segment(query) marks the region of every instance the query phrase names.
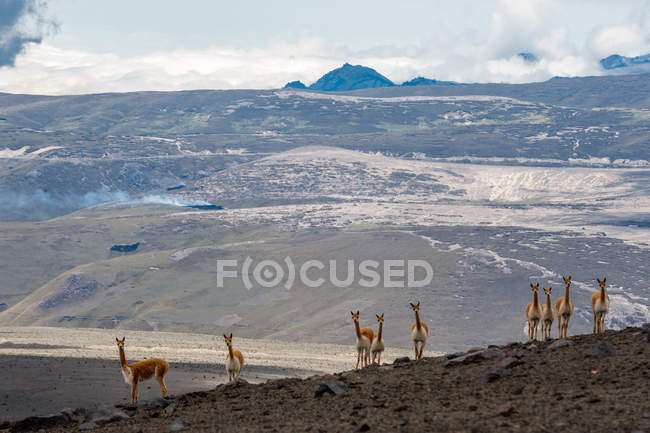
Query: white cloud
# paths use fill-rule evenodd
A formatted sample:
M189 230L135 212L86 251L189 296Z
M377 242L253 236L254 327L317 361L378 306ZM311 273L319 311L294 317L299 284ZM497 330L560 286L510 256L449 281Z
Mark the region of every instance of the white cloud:
M62 94L156 90L255 88L277 88L292 80L300 80L309 85L326 72L346 62L371 66L398 84L416 76L465 82L524 82L545 80L553 76L596 75L602 73L597 60L610 54L636 55L650 52L650 26L645 25L649 15L650 1L637 4L637 13L618 23L594 26L579 39L568 21L556 19L561 14L567 15L567 3L556 0L499 0L486 16L485 30L460 27L457 31L434 31L435 36L407 45L380 45L353 49L348 46L333 44L323 37L305 37L294 41L274 40L262 46L247 49L222 46L198 49L160 50L143 55L88 52L61 48L46 42L40 45L32 44L18 57L14 68L0 68L0 91L19 93ZM533 52L538 62L528 63L517 56L517 52Z

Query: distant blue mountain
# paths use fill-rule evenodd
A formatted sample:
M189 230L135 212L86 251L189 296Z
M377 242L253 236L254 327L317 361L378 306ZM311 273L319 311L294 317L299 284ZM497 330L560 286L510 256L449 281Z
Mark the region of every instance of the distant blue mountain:
M305 89L308 87L300 81L291 81L293 82L288 82L283 88L288 89L286 88L299 89Z
M458 85L458 83L449 81L441 81L433 79L430 79L422 77L417 77L412 79L401 84L401 86L412 86L435 85Z
M641 65L646 65L650 68L650 54L634 57L627 57L616 54L600 59L600 63L603 68L607 70L630 67L633 67Z
M538 60L536 56L532 53L528 52L521 52L517 54L517 55L525 61L530 63L534 63Z
M373 69L359 65L352 65L346 63L341 67L333 70L324 75L317 81L310 86L308 89L324 91L344 91L383 87L390 87L395 85L394 83Z

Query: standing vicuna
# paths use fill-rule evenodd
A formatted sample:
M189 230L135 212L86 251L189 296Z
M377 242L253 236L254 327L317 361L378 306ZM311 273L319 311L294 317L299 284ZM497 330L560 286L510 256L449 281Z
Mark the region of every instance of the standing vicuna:
M354 322L356 336L357 362L354 370L358 370L361 361L362 367L368 366L370 363L370 348L374 337L374 333L371 328L360 328L359 323L359 311L355 312L357 313L351 312L352 318Z
M131 403L134 404L138 402L138 396L137 387L139 382L149 379L154 375L161 388L161 395L164 399L167 393L167 389L164 382L164 377L169 369L169 365L165 360L157 358L153 358L130 364L127 364L124 350L125 336L121 340L116 337L117 345L119 350L120 362L123 376L126 383L131 385L132 389L131 396Z
M571 317L574 311L574 305L570 295L571 275L567 278L563 277L565 285L565 296L558 299L556 303L556 310L558 321L558 337L559 339L567 337L567 331L570 317Z
M593 333L604 333L604 324L605 316L609 310L610 302L609 296L605 292L606 277L602 280L596 279L600 287L600 291L592 295L591 302L594 313L594 322Z
M244 362L244 358L241 352L237 350L233 350L232 345L232 332L229 336L223 335L228 349L228 354L226 358L226 370L228 377L229 382L237 380L241 372Z
M372 363L381 364L381 356L385 349L383 338L383 331L384 315L383 313L380 315L376 315L378 323L378 331L374 338L372 342L370 351L372 358Z
M542 310L541 305L539 302L538 295L539 283L534 285L531 283L530 285L533 292L533 301L529 303L526 308L526 315L528 323L528 336L529 340L537 340L537 334L538 326L541 320L542 314Z
M551 327L555 317L555 313L551 301L551 294L552 288L550 287L547 289L543 289L546 296L546 303L542 305L542 341L545 341L551 337Z
M415 314L415 322L411 328L411 339L414 343L415 357L416 360L421 359L423 355L423 351L428 335L428 328L427 324L421 321L419 314L420 303L418 300L418 304L414 304L410 303L411 307ZM422 344L421 345L418 351L418 343Z

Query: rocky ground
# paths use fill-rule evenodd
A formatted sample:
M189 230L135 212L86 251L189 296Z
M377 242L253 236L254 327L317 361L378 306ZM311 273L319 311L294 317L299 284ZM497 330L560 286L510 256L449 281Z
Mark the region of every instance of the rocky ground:
M30 418L17 422L0 424L0 431L73 431L89 429L104 432L160 432L173 431L256 432L260 431L341 432L365 431L438 432L650 432L650 325L618 331L608 331L604 336L580 335L568 339L471 349L467 352L416 361L397 359L394 364L370 367L360 371L298 379L281 379L253 385L243 382L218 386L215 390L187 394L167 399L148 400L135 407L128 405L64 411L52 417Z

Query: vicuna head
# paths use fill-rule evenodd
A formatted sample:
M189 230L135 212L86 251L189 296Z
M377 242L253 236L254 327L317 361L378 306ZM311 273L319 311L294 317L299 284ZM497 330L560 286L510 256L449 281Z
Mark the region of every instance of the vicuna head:
M232 334L231 332L230 336L225 336L227 335L223 334L226 345L230 347L232 344Z
M125 337L122 338L122 340L116 337L116 341L117 345L119 348L123 348L125 343Z
M597 278L597 281L601 289L604 289L606 284L606 276L601 282L601 280Z
M357 313L351 312L351 313L353 321L355 321L355 322L359 320L359 311L355 312Z
M376 315L378 323L383 323L384 321L384 313L380 314L382 315L377 315L376 313Z
M533 292L536 293L538 291L539 287L539 283L535 284L532 284L532 282L530 285Z
M410 305L413 311L415 312L419 312L420 305L420 301L419 300L417 304L410 303Z
M552 290L552 289L550 286L547 290L546 288L543 289L545 294L548 295L550 295Z
M567 277L569 278L562 277L564 281L566 287L568 288L571 284L571 276Z

